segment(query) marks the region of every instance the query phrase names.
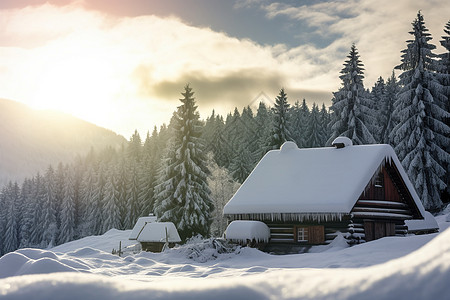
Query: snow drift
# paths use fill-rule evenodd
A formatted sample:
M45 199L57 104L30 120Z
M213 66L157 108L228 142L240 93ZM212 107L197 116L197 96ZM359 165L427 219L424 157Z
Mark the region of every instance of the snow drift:
M450 229L440 234L399 238L391 237L324 255L318 254L289 255L281 257L268 255L253 249L243 248L240 253L219 263L200 265L187 263L185 259L175 256L176 248L162 254L146 253L120 258L99 250L86 248L64 254L34 249L25 249L11 253L0 258L0 275L5 278L0 280L0 299L60 299L63 294L65 299L140 299L144 298L163 299L276 299L446 299L450 292ZM420 249L400 258L391 260L381 264L359 268L332 268L318 269L285 267L298 265L301 260L316 261L329 259L333 256L345 264L341 258L345 257L356 263L363 257L377 256L376 249L380 250L379 257L387 247L400 251L401 246L408 247L425 243L433 239ZM38 269L47 274L36 275L35 268L23 268L28 264L32 266L38 262L42 262ZM116 271L106 272L99 267L105 268L109 264ZM111 276L80 273L79 271L106 274ZM262 261L268 261L268 267L258 266ZM384 252L385 257L392 254ZM79 272L64 272L75 270Z

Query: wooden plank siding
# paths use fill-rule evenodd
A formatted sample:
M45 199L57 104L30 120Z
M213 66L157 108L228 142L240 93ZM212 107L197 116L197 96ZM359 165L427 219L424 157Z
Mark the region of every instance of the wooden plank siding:
M352 231L356 233L362 241L369 241L387 236L402 235L406 233L404 220L411 219L417 215L417 208L414 204L411 196L407 190L405 185L394 165L387 162L380 169L380 171L372 182L366 188L357 201L352 210L352 223L353 221Z
M312 224L303 224L299 223L295 224L268 224L270 231L271 236L270 243L299 244L317 245L321 244L325 244L331 242L335 237L338 231L342 232L346 232L347 228L347 222L343 223L334 223ZM298 228L305 228L307 237L307 241L299 242L298 239Z

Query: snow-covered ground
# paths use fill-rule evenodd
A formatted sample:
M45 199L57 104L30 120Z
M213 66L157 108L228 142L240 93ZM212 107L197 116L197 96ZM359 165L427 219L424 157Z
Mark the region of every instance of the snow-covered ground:
M196 251L192 245L174 248L162 253L140 253L120 257L110 254L113 248L117 250L120 240L123 247L135 243L127 240L130 231L112 230L101 236L83 238L48 250L24 249L10 253L0 258L0 299L197 299L409 299L450 299L450 228L450 224L444 215L436 218L440 228L440 233L420 236L389 237L348 248L337 239L333 247L323 246L315 248L313 253L277 256L268 254L249 248L241 248L232 253L219 254L212 248L205 247Z

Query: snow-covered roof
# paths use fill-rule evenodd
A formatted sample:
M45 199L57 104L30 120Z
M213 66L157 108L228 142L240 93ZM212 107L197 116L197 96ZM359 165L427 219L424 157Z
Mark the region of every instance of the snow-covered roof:
M420 212L424 214L424 209L415 191L395 153L391 146L382 144L366 145L348 145L342 148L331 147L300 149L292 142L285 142L279 150L272 150L265 155L232 198L224 207L224 214L267 214L285 213L304 214L317 213L322 214L331 213L346 214L350 212L357 200L381 165L386 159L396 166Z
M268 242L270 237L270 230L266 224L262 222L258 221L251 221L235 220L230 223L226 229L225 236L227 240L240 241L246 242L248 238L251 242L254 238L258 242Z
M175 226L172 222L157 222L153 223L147 223L137 238L139 242L166 242L166 233L167 235L167 241L173 243L180 242L181 240L177 230Z
M147 222L148 223L152 223L156 222L157 218L156 216L147 216L145 217L140 217L137 221L132 230L129 237L129 240L135 240L137 239L139 234Z
M405 220L405 223L408 227L408 231L411 232L426 231L435 230L439 230L439 225L438 225L436 220L433 215L429 212L425 210L424 219L419 219Z

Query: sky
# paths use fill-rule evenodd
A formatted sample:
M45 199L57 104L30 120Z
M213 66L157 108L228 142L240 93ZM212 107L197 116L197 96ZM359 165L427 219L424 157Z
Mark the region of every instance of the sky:
M0 0L0 97L25 103L35 108L59 110L112 130L129 138L136 128L142 136L153 128L169 121L172 114L180 104L181 93L187 83L193 88L202 120L214 110L224 115L236 108L251 106L255 112L259 100L271 104L281 88L285 88L290 104L305 98L310 106L314 103L329 105L334 91L340 88L339 73L354 42L365 66L365 88L371 88L379 76L387 78L400 62L401 51L410 37L411 23L421 9L426 25L433 37L432 43L437 46L436 53L444 51L439 45L444 26L450 19L450 7L446 0L415 1L408 0L288 1L240 0L127 0Z

